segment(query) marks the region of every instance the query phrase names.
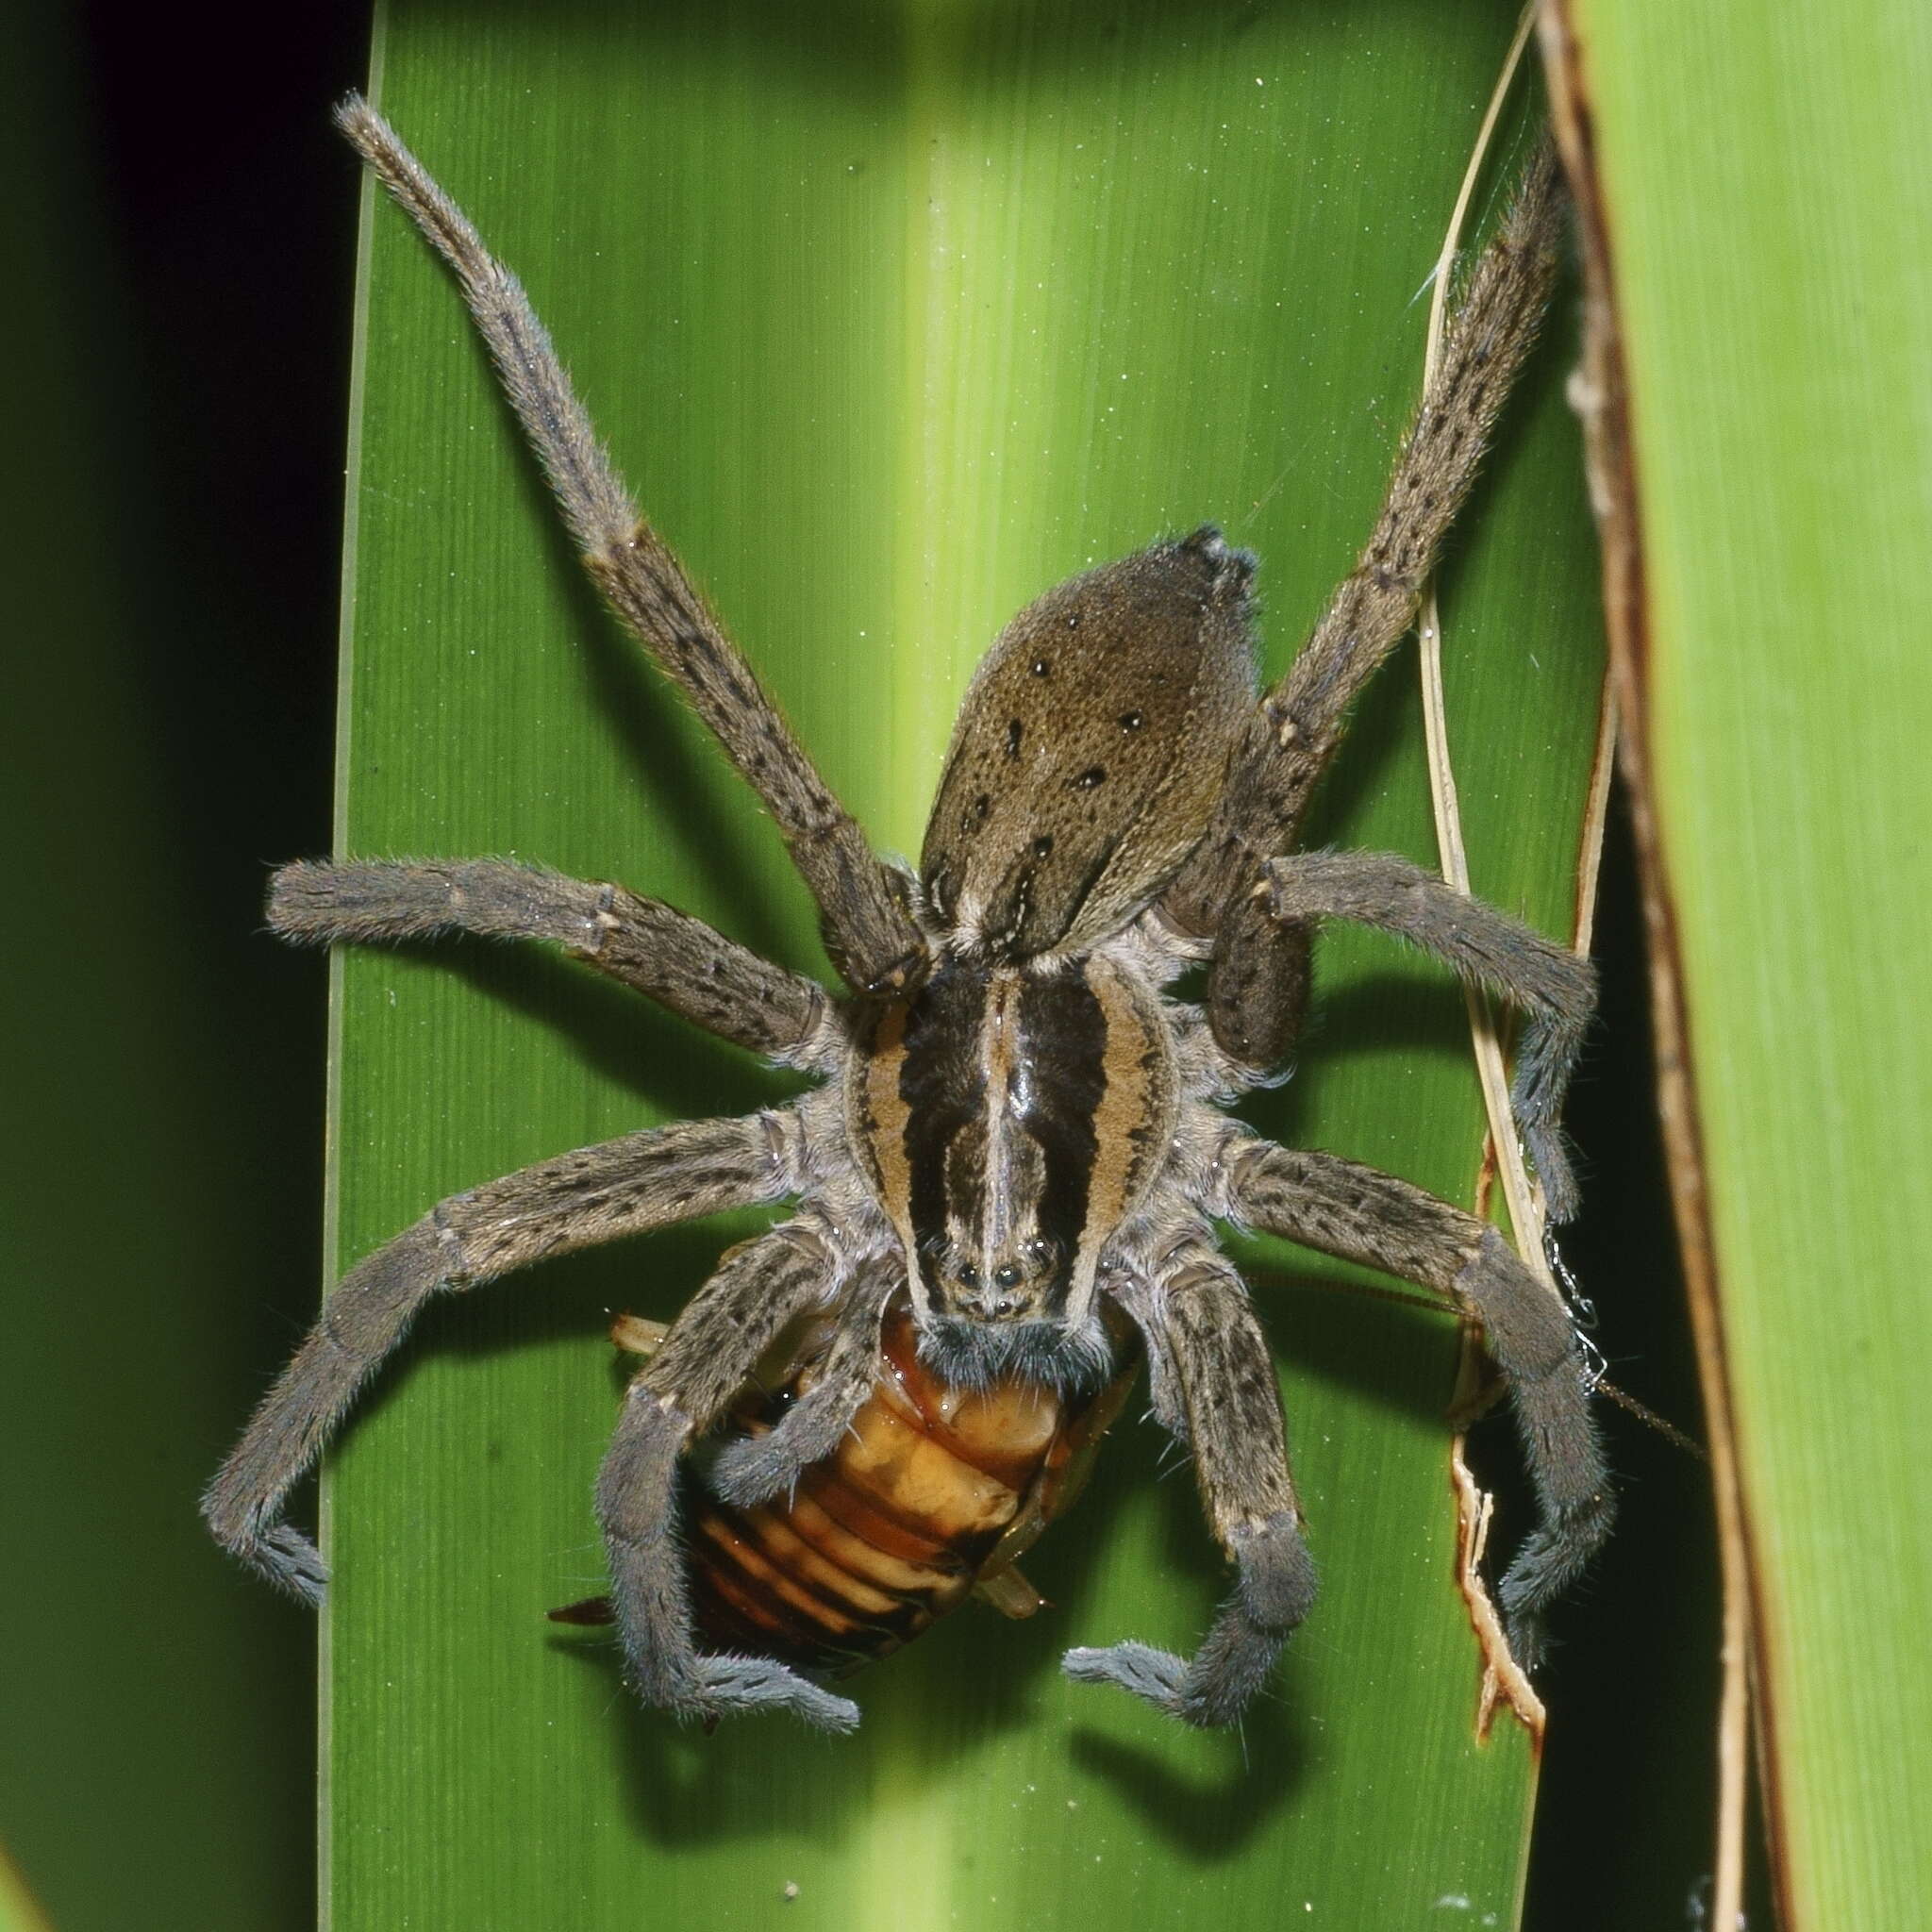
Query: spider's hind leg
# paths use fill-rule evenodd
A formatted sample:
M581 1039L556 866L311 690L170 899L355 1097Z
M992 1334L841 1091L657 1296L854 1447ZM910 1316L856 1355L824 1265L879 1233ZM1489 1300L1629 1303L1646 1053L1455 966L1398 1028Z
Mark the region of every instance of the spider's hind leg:
M1205 1245L1194 1249L1151 1291L1126 1300L1155 1358L1178 1391L1202 1496L1214 1533L1237 1570L1236 1589L1192 1659L1133 1641L1067 1652L1062 1668L1075 1681L1113 1683L1183 1721L1203 1727L1233 1724L1266 1680L1285 1642L1307 1613L1316 1592L1316 1573L1305 1541L1288 1460L1284 1416L1274 1365L1242 1284L1226 1259Z
M1404 441L1370 540L1287 672L1254 709L1229 768L1226 787L1208 831L1158 902L1165 920L1180 932L1202 937L1219 931L1269 857L1293 848L1311 793L1338 748L1353 701L1412 625L1419 597L1479 468L1510 388L1534 341L1559 260L1565 204L1554 147L1540 143L1494 235L1467 279L1449 320L1439 361Z
M863 993L888 993L916 983L929 967L926 942L912 917L903 879L877 858L672 551L640 512L600 442L541 323L516 277L488 252L475 227L368 102L352 93L337 110L338 124L384 186L450 268L592 579L667 677L675 684L770 812L819 908L827 950L851 987Z
M1350 708L1367 682L1411 626L1420 596L1479 467L1512 384L1533 344L1560 256L1565 204L1554 150L1545 140L1525 168L1512 202L1455 302L1437 365L1404 442L1369 541L1287 672L1252 711L1228 768L1226 786L1207 831L1157 902L1163 922L1179 934L1215 941L1206 1002L1214 1037L1235 1061L1260 1074L1277 1066L1292 1046L1306 1003L1311 923L1253 898L1270 858L1294 850L1312 793L1341 743ZM1559 1156L1542 1175L1553 1202L1561 1190Z

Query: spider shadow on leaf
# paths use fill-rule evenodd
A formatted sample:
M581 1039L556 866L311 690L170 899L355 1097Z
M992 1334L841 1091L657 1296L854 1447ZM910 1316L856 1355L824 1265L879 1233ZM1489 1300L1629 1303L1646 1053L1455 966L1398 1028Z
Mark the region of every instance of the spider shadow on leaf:
M1269 1695L1237 1732L1202 1740L1202 1750L1215 1759L1212 1770L1187 1770L1175 1757L1170 1734L1128 1735L1084 1723L1071 1733L1071 1755L1081 1771L1107 1783L1166 1847L1204 1864L1237 1857L1316 1767L1316 1738L1308 1713L1320 1705L1308 1683L1320 1661L1308 1653L1325 1648L1320 1608L1288 1652ZM1246 1252L1241 1257L1278 1351L1304 1383L1313 1381L1441 1433L1445 1462L1449 1444L1448 1397L1454 1380L1454 1324L1428 1312L1354 1294L1307 1267L1254 1265ZM1202 1535L1188 1465L1162 1452L1152 1431L1122 1431L1138 1439L1089 1501L1098 1509L1151 1491L1159 1501L1158 1573L1204 1578ZM1300 1439L1312 1541L1320 1553L1326 1501L1322 1455L1290 1394L1290 1434ZM1205 1595L1191 1613L1204 1625L1211 1612L1212 1598ZM1145 1633L1156 1640L1181 1635L1182 1627Z
M1131 1715L1104 1730L1072 1686L1068 1707L1076 1719L1069 1734L1068 1752L1076 1773L1108 1784L1163 1845L1197 1862L1213 1863L1238 1856L1289 1799L1311 1769L1306 1698L1295 1688L1301 1670L1292 1645L1269 1693L1239 1730L1193 1734L1186 1766L1175 1758L1173 1736ZM1190 1578L1189 1601L1172 1626L1139 1632L1151 1641L1188 1638L1209 1624L1218 1599L1191 1470L1153 1426L1123 1426L1082 1509L1092 1511L1095 1527L1088 1548L1097 1553L1118 1535L1124 1510L1153 1509L1158 1574ZM1124 1607L1112 1603L1087 1627L1108 1629L1120 1623ZM1069 1537L1040 1566L1042 1588L1055 1575ZM1093 1572L1098 1556L1078 1558L1083 1575ZM1070 1604L1069 1639L1079 1621L1077 1602Z
M640 1835L667 1848L767 1839L774 1826L821 1838L857 1821L877 1804L876 1760L879 1742L915 1732L926 1742L911 1753L892 1750L895 1790L905 1802L916 1802L923 1785L945 1786L955 1759L1032 1722L1040 1703L1061 1695L1057 1669L1077 1603L1088 1594L1098 1558L1098 1543L1070 1538L1085 1554L1059 1549L1047 1605L1033 1618L1014 1623L971 1598L884 1670L869 1669L832 1684L842 1694L856 1694L865 1710L861 1735L875 1748L815 1753L811 1779L770 1779L774 1739L766 1724L723 1724L708 1736L701 1726L619 1725L616 1743L627 1813ZM558 1630L550 1647L593 1672L621 1698L621 1657L615 1641L604 1633ZM1095 1518L1105 1518L1105 1505L1093 1498Z
M587 973L574 960L535 949L512 950L496 941L437 942L435 968L564 1043L571 1055L601 1079L621 1086L664 1120L748 1113L788 1100L805 1085L797 1075L763 1065L753 1056L727 1043L710 1041L675 1015L638 1000L623 988ZM427 958L428 947L411 947L412 954ZM617 1125L643 1125L641 1117Z

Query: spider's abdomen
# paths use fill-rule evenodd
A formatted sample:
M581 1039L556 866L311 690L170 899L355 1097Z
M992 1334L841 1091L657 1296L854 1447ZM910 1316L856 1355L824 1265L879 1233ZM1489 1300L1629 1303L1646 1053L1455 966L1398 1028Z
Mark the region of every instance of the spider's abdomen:
M744 1509L724 1504L691 1481L684 1521L694 1619L706 1649L761 1656L817 1670L841 1671L890 1655L959 1603L980 1579L1004 1573L1032 1537L1073 1500L1091 1451L1126 1393L1132 1368L1099 1391L1073 1398L1011 1377L967 1392L946 1386L919 1359L909 1312L902 1304L889 1315L881 1339L877 1378L834 1455L802 1472L791 1496ZM774 1391L749 1388L731 1414L740 1434L762 1434L813 1381L807 1367L791 1371Z
M904 1245L914 1307L928 1355L957 1344L950 1370L958 1380L1030 1362L1042 1379L1078 1379L1080 1350L1093 1341L1094 1276L1105 1243L1147 1193L1172 1136L1177 1087L1168 1032L1156 991L1131 972L1100 956L1050 974L948 958L919 993L874 1012L848 1086L847 1126L854 1152Z
M928 904L973 955L998 963L1088 951L1121 929L1169 878L1199 840L1223 786L1229 751L1255 701L1248 593L1254 560L1208 527L1066 581L1020 612L991 647L967 691L925 835L920 874Z

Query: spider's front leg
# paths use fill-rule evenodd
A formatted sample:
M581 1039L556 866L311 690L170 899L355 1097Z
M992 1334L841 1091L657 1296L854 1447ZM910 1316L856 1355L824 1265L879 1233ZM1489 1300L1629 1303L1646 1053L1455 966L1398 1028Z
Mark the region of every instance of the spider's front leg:
M1518 1427L1543 1521L1517 1553L1499 1588L1512 1648L1526 1667L1534 1667L1544 1650L1543 1615L1551 1602L1576 1578L1608 1532L1615 1506L1590 1401L1589 1384L1570 1313L1488 1224L1392 1175L1330 1155L1282 1147L1232 1133L1222 1162L1228 1218L1303 1245L1448 1293L1479 1319L1491 1355L1508 1383Z
M833 961L856 991L879 995L917 983L929 967L926 943L909 909L903 881L877 858L670 548L641 513L598 439L541 321L517 278L489 252L469 220L366 101L352 93L337 111L338 124L382 183L451 270L591 577L618 615L689 702L769 810L820 910L822 929Z
M1292 850L1311 796L1341 741L1350 707L1413 623L1419 598L1479 469L1509 391L1534 342L1560 258L1564 202L1554 150L1545 141L1526 168L1507 211L1454 304L1440 358L1401 449L1370 540L1286 674L1250 712L1230 760L1225 786L1207 831L1158 901L1160 917L1175 932L1214 941L1206 1003L1216 1040L1238 1062L1262 1073L1275 1067L1291 1047L1307 990L1308 924L1257 904L1253 897L1270 860ZM1543 1175L1547 1193L1559 1194L1563 1179L1558 1166Z
M704 1655L696 1649L683 1554L675 1536L675 1471L692 1441L722 1416L760 1356L792 1318L830 1297L838 1281L839 1261L813 1230L793 1223L732 1250L703 1291L684 1309L631 1385L597 1485L597 1509L608 1551L612 1604L632 1686L644 1703L702 1722L756 1709L784 1709L823 1729L849 1732L859 1722L858 1707L820 1688L770 1657Z
M1226 1259L1205 1244L1187 1248L1153 1286L1121 1297L1141 1329L1160 1383L1177 1397L1172 1421L1183 1421L1212 1532L1237 1569L1237 1586L1192 1660L1134 1641L1067 1652L1062 1668L1074 1680L1115 1684L1187 1723L1208 1727L1234 1724L1265 1681L1283 1645L1309 1610L1316 1591L1315 1569L1305 1541L1288 1459L1285 1422L1274 1367L1241 1279Z
M218 1542L278 1586L311 1603L323 1600L328 1572L311 1542L282 1519L287 1498L336 1431L364 1382L399 1343L422 1306L438 1292L470 1288L541 1259L731 1208L774 1201L796 1190L783 1125L775 1114L689 1123L632 1134L550 1159L450 1198L358 1264L329 1296L315 1324L259 1407L202 1500L203 1514Z

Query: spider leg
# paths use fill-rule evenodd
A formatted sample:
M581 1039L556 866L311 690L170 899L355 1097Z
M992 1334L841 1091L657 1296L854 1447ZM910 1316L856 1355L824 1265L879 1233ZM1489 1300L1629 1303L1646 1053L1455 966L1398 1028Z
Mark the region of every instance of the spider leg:
M1308 936L1323 918L1345 918L1392 934L1442 959L1457 974L1513 1003L1527 1014L1512 1094L1513 1108L1544 1188L1552 1221L1565 1221L1574 1213L1578 1196L1558 1125L1563 1097L1594 1008L1594 974L1588 961L1483 902L1457 891L1420 866L1394 855L1348 852L1302 854L1268 860L1253 901L1270 919ZM1244 1062L1260 1070L1277 1062L1293 1040L1274 1037L1284 1015L1298 1021L1293 1002L1283 1002L1265 970L1241 971L1232 952L1254 929L1245 920L1226 925L1217 958L1230 965L1209 991L1231 1005L1228 1030L1244 1042Z
M640 1132L549 1159L446 1200L352 1269L328 1298L318 1320L249 1423L240 1442L203 1496L202 1512L218 1542L282 1589L313 1603L325 1595L327 1571L312 1543L281 1519L289 1492L314 1463L369 1375L396 1346L423 1304L439 1291L469 1288L540 1259L730 1208L777 1200L795 1187L776 1115L750 1115L739 1119L688 1123Z
M281 867L272 878L266 915L274 931L293 941L370 943L432 938L456 930L494 938L548 941L724 1040L770 1057L795 1053L811 1041L826 1012L826 996L814 981L778 967L679 910L610 884L585 882L508 860L484 859L433 863L301 861Z
M1333 1156L1241 1139L1226 1159L1226 1210L1233 1219L1266 1232L1450 1293L1480 1320L1490 1353L1507 1379L1542 1522L1520 1549L1501 1583L1500 1597L1516 1654L1532 1668L1544 1651L1543 1612L1581 1572L1608 1531L1615 1508L1574 1326L1565 1307L1527 1269L1492 1226L1400 1179Z
M1527 167L1502 224L1474 268L1446 327L1441 356L1402 448L1369 541L1288 671L1253 711L1230 761L1227 784L1208 831L1158 902L1165 922L1186 935L1208 935L1253 886L1264 860L1291 847L1309 795L1335 751L1352 701L1412 625L1418 599L1475 475L1510 388L1533 343L1557 265L1564 203L1553 148L1545 142ZM1291 954L1307 940L1288 930L1257 943Z
M640 513L612 465L517 278L489 254L472 225L365 100L352 93L338 109L338 125L452 271L593 580L667 676L676 685L771 813L819 908L828 951L841 974L858 992L888 992L916 980L925 969L926 950L894 875L874 856L859 827L829 790L750 668L691 583L677 558Z
M1146 1291L1121 1296L1145 1335L1149 1357L1177 1391L1203 1502L1213 1532L1237 1570L1237 1585L1192 1660L1133 1641L1067 1652L1062 1669L1076 1681L1113 1683L1183 1721L1202 1727L1232 1724L1264 1683L1288 1638L1307 1614L1316 1591L1316 1572L1306 1543L1289 1464L1284 1416L1274 1367L1242 1283L1227 1260L1204 1243L1183 1250L1180 1262Z
M646 1367L633 1379L597 1484L597 1508L610 1564L612 1607L624 1644L629 1681L642 1702L685 1718L709 1719L757 1709L782 1708L823 1729L847 1732L858 1723L858 1708L768 1657L701 1655L695 1647L684 1558L675 1534L675 1474L691 1441L722 1414L765 1349L791 1319L834 1291L838 1260L813 1233L794 1224L731 1250L709 1283L678 1317Z
M811 1385L767 1433L735 1441L721 1450L706 1471L706 1482L720 1498L739 1507L752 1507L790 1490L803 1470L833 1454L877 1379L880 1327L885 1306L905 1284L903 1263L886 1260L862 1269L844 1300L829 1349L814 1369Z

